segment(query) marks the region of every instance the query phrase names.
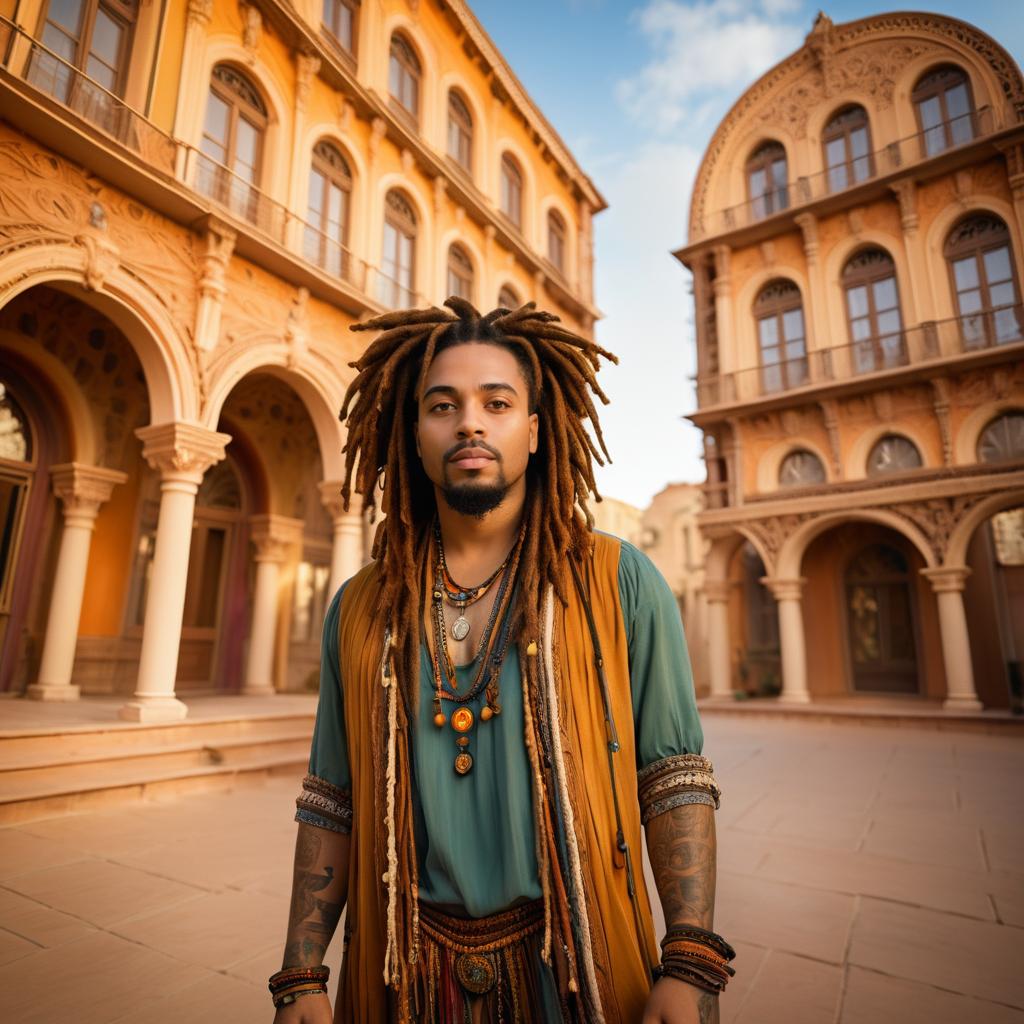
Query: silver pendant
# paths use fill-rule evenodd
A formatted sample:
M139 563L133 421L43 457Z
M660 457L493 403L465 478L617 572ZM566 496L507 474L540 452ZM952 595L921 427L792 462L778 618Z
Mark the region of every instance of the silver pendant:
M469 634L471 627L469 620L461 615L451 624L450 633L455 641L463 641Z

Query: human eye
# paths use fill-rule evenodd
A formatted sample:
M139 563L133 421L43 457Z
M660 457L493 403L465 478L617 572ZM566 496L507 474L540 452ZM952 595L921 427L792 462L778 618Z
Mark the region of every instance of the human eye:
M511 408L511 404L506 399L500 398L493 398L488 404L488 406L503 409Z

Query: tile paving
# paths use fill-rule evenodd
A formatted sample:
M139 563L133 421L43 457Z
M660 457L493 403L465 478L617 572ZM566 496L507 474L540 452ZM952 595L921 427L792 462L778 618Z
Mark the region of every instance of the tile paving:
M918 729L707 715L706 752L714 759L724 792L719 826L718 926L738 948L737 976L722 1002L722 1024L1024 1024L1024 743L1019 738ZM236 789L22 824L0 830L0 989L4 1024L269 1024L272 1018L264 980L278 965L286 922L294 828L290 813L299 778L237 784ZM340 962L340 934L328 953L328 964Z

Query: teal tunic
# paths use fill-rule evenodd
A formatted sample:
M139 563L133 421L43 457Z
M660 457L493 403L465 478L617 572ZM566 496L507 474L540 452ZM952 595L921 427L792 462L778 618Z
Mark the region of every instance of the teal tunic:
M473 769L466 777L454 774L455 734L449 725L439 730L433 723L433 678L426 644L421 647L419 708L412 744L420 898L472 917L482 917L541 896L535 853L529 766L524 744L521 675L517 650L510 646L500 676L502 714L485 723L480 721L483 693L470 703L477 720L470 734ZM622 541L618 578L619 594L627 638L638 769L670 755L702 752L702 733L696 707L691 670L677 602L668 585L648 557L628 543ZM323 634L319 701L308 772L345 790L350 784L338 647L340 588L327 611ZM457 667L460 691L468 689L476 664Z

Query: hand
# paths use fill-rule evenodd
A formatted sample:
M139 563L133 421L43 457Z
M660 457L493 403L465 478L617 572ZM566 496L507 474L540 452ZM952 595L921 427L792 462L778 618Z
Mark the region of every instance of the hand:
M333 1024L333 1017L329 997L325 994L301 996L292 1003L280 1007L276 1012L273 1024Z
M676 978L664 977L656 982L649 996L641 1024L719 1024L719 1003L718 996Z

